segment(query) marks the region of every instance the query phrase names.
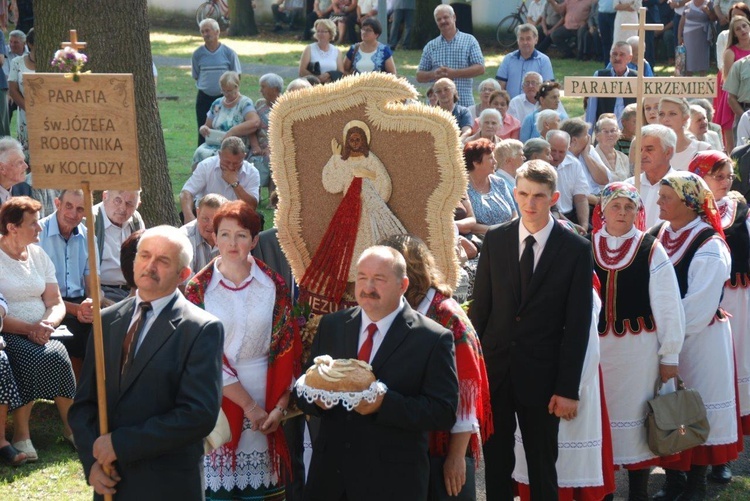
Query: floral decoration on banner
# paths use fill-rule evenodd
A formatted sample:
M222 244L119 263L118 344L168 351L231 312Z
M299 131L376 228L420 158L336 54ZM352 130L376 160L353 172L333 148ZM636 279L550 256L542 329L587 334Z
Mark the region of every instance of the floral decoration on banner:
M71 47L66 47L56 51L50 63L54 67L65 73L71 73L75 82L79 81L79 75L83 67L87 63L88 57L84 54L79 52Z

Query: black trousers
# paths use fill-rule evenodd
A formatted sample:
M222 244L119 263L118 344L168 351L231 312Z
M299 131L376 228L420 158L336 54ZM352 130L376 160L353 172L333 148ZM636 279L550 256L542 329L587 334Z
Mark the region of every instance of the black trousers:
M92 324L80 323L75 315L66 314L66 315L61 323L66 326L73 335L73 337L66 337L59 339L65 347L70 357L83 359L85 355L87 343L92 330ZM72 303L80 304L86 297L75 297L73 298L63 298L63 300Z
M487 501L510 501L514 500L512 473L516 462L514 455L516 418L520 427L528 468L531 496L534 501L558 500L556 464L558 453L558 440L559 418L547 412L547 404L535 406L526 406L519 403L513 392L510 375L490 394L495 432L484 445L486 496Z
M303 456L304 452L304 430L306 422L304 414L283 421L282 425L290 455L292 472L292 480L287 479L286 488L286 501L302 501L303 497L305 480L305 469Z
M197 130L199 130L201 126L205 125L208 112L213 102L221 96L211 96L199 90L197 94L195 107L196 111L197 126ZM205 138L198 132L198 147L205 142Z

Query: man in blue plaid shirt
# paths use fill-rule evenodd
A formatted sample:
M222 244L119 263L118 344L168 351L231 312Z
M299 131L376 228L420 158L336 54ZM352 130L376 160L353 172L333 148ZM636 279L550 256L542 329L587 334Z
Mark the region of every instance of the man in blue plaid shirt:
M439 5L434 12L434 17L441 34L425 46L416 75L417 81L421 83L432 82L444 77L452 79L456 84L459 96L459 104L466 107L474 105L473 92L473 77L482 75L485 71L483 54L477 40L471 35L460 32L456 26L456 16L452 7L448 5Z

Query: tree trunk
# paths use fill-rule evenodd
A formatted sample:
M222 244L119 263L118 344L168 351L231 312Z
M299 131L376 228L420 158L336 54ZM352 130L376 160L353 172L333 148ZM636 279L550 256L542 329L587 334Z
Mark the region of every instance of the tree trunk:
M423 48L428 42L439 34L439 30L434 19L434 9L441 4L441 0L417 0L416 4L415 19L412 35L411 44L411 48Z
M142 204L139 210L148 226L160 224L177 224L177 218L153 76L147 9L147 0L35 0L34 4L37 62L39 72L51 72L50 60L62 41L69 41L69 29L76 29L79 41L88 43L86 49L82 50L90 60L84 69L96 73L132 73L134 77L139 161L142 190Z
M259 34L255 19L255 13L249 0L229 0L230 19L229 36L254 36Z

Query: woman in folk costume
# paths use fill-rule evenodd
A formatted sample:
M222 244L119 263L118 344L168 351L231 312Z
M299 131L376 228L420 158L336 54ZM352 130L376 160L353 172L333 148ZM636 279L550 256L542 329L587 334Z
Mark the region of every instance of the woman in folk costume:
M721 307L728 313L734 342L737 382L742 430L744 435L750 435L750 341L748 337L750 329L750 220L748 220L748 204L728 196L734 177L733 162L725 153L717 151L700 152L691 160L688 170L703 178L715 198L721 219L721 223L732 258L731 278L726 282ZM728 483L731 479L731 472L726 464L712 466L711 479L720 483Z
M479 460L481 441L485 441L493 434L488 380L480 343L472 324L459 304L451 298L451 288L446 284L428 248L419 238L407 235L396 235L381 241L381 245L389 246L399 251L406 260L409 285L404 297L414 309L451 331L454 335L456 364L459 382L459 403L456 423L450 431L433 431L430 435L430 475L429 500L452 498L461 501L474 501L476 497L474 477Z
M558 433L558 458L556 464L558 487L558 499L562 501L599 501L615 491L614 468L612 453L612 443L606 404L604 397L599 364L599 342L596 327L602 303L600 297L600 284L597 276L593 273L593 288L592 319L589 339L580 382L578 413L576 418L571 420L561 420ZM516 428L515 447L516 464L513 473L521 500L528 501L532 499L529 484L528 468L520 429ZM561 225L570 231L576 233L575 225L567 221L560 221Z
M638 190L629 183L613 182L604 188L594 214L594 233L592 237L595 271L602 285L603 307L597 321L600 346L600 361L612 435L614 463L628 469L629 501L648 500L647 490L650 466L667 464L651 452L648 446L645 424L648 400L652 398L656 379L667 381L677 373L678 356L684 340L685 319L675 272L663 247L652 235L644 232L645 212Z
M685 339L680 355L679 372L687 387L696 389L701 395L707 410L710 432L705 444L681 453L681 469L689 469L687 480L674 469L668 469L664 495L670 499L681 491L681 500L698 500L706 497L706 473L708 465L720 465L737 458L742 448L742 438L738 428L738 412L735 385L735 371L731 329L727 317L719 307L725 283L730 277L731 257L729 249L725 242L719 212L710 189L700 177L687 171L677 171L669 174L662 179L658 198L659 216L665 222L651 229L650 233L660 240L675 268L686 318Z
M244 201L233 201L219 208L214 218L214 226L220 255L195 275L186 288L187 299L218 317L225 327L222 408L226 414L232 431L232 440L204 458L206 499L246 499L276 501L285 499L285 475L289 472L290 459L283 431L279 425L287 410L292 382L300 371L301 343L286 285L282 277L248 254L258 242L260 218Z

